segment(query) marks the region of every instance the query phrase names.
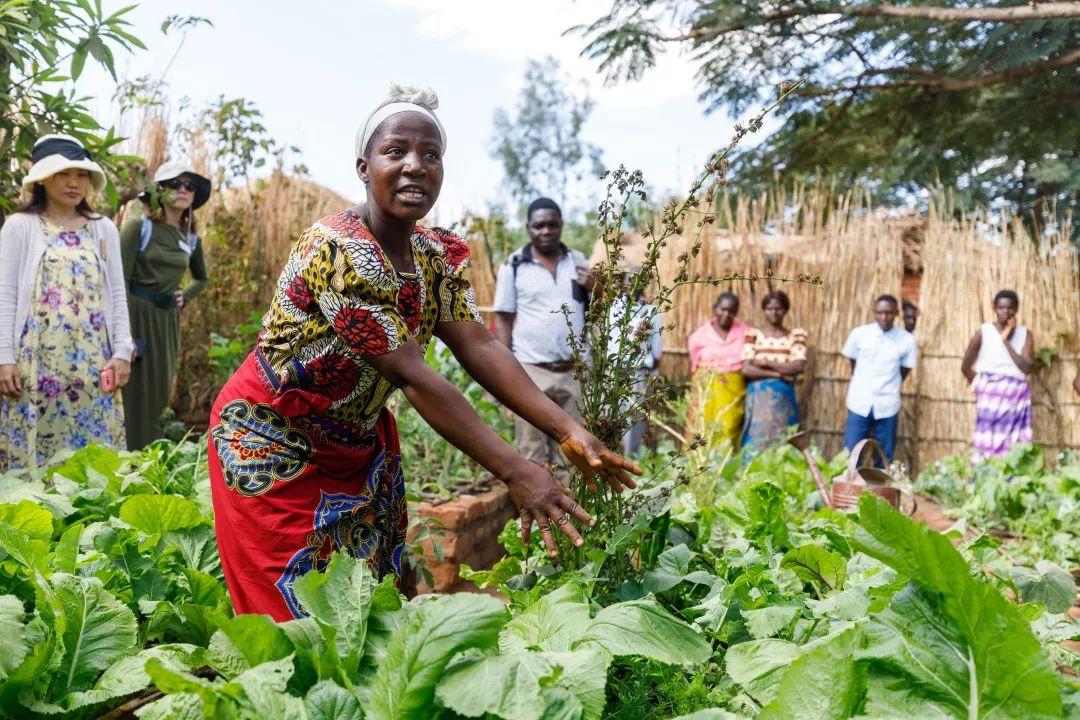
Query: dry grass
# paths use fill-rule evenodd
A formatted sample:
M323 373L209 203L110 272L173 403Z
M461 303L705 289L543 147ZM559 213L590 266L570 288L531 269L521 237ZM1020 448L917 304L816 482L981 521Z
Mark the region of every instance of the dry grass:
M347 199L307 179L289 176L279 171L247 188L216 189L209 202L196 213L210 279L207 288L181 315L182 351L172 404L178 415L196 425L205 423L214 397L219 389L207 356L212 332L230 335L239 324L249 322L253 313L261 313L267 307L278 276L298 235L316 219L354 204ZM213 154L197 131L185 147L169 147L170 137L168 119L161 110L151 109L142 115L124 151L144 157L147 178L166 160L182 158L190 161L196 170L214 178L217 174L212 160ZM125 214L139 211L130 203L116 220L122 224Z
M966 450L974 420L973 396L959 371L960 357L969 338L990 314L991 297L999 288L1014 288L1021 296L1022 321L1032 328L1037 348L1054 347L1060 358L1035 379L1035 439L1052 446L1080 448L1080 409L1069 386L1079 358L1075 316L1080 300L1076 255L1067 248L1035 243L1018 222L1010 225L1011 238L998 246L978 234L986 218L972 217L956 220L939 207L924 217L894 216L870 207L865 196L835 193L826 186L798 186L755 197L724 197L715 228L693 231L707 233L701 254L692 261L691 273L715 277L733 273L772 274L777 278L806 274L822 277L823 286L792 283L735 281L720 289L733 291L742 299L741 319L752 324L763 323L759 303L766 292L780 286L793 300L788 325L807 329L814 349L799 392L804 424L827 453L840 449L849 366L839 352L851 328L872 321L871 301L884 292L903 298L905 292L923 309L916 333L922 365L905 383L898 456L914 467L924 466L928 460ZM671 378L687 377L686 336L709 318L718 289L697 285L679 290L675 309L665 319L663 373ZM697 238L688 234L667 247L660 268L669 282L678 256ZM630 246L641 239L631 235Z
M1003 222L1010 230L998 243L988 242L982 234L987 219L983 214L952 221L947 208L935 207L929 214L921 250L923 264L922 299L923 315L917 332L924 361L909 390L917 391L917 403L911 398L912 413L919 413L919 435L930 438L922 452L931 457L965 450L974 421L973 397L959 370L960 359L970 339L981 323L992 320L992 297L999 289L1015 289L1021 301L1018 319L1032 331L1036 349L1051 348L1058 356L1055 362L1033 374L1033 423L1036 440L1047 445L1080 449L1080 400L1070 388L1080 362L1080 337L1076 320L1080 306L1080 270L1075 252L1067 245L1057 246L1032 238L1019 222Z

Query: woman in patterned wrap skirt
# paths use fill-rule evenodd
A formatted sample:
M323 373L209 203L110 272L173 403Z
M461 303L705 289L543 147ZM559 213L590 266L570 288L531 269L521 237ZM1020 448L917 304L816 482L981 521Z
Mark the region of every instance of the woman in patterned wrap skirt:
M438 432L507 484L520 515L525 538L537 522L550 553L555 554L554 529L581 543L572 518L589 525L593 520L545 470L519 456L481 420L460 393L423 361L423 349L434 335L445 341L468 373L513 411L556 439L565 453L588 477L600 476L616 490L636 486L627 473L641 470L608 449L537 389L514 358L481 324L464 272L470 255L466 242L447 231L415 224L429 212L441 189L446 135L434 111L438 103L432 91L395 87L357 133L357 173L366 186L366 204L322 218L300 236L281 275L256 349L221 390L210 417L210 470L218 543L228 587L237 613L267 613L279 621L304 615L292 584L306 572L323 568L334 550L366 559L378 575L400 572L407 527L405 488L395 422L384 403L396 388Z

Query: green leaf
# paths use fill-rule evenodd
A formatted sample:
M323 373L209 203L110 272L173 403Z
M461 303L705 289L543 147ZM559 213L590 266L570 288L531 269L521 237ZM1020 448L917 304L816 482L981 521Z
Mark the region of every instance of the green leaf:
M294 663L296 667L295 681L303 687L312 687L319 681L341 678L341 659L323 632L322 628L315 619L308 617L287 622L280 625L292 644L294 651Z
M522 652L510 654L467 659L450 667L439 683L436 694L442 704L461 715L468 717L479 717L490 713L506 720L536 720L542 716L548 706L541 689L559 672L559 666L542 653Z
M725 663L728 674L752 697L761 705L769 704L776 696L780 682L793 661L801 655L803 649L787 640L769 639L736 644L730 647L725 656Z
M304 699L304 705L309 720L363 720L364 716L357 698L342 687L332 682L324 680L313 686L308 692Z
M1054 563L1044 560L1039 560L1034 569L1023 567L1014 567L1011 571L1013 582L1019 592L1022 602L1042 602L1048 612L1056 614L1068 612L1076 600L1077 586L1072 574Z
M858 709L865 689L865 671L857 667L854 657L861 641L861 633L857 627L849 627L836 634L819 639L807 645L800 656L791 663L776 689L776 696L758 715L759 720L842 720L852 717Z
M614 656L637 655L670 664L691 665L705 662L711 654L711 646L689 625L673 616L654 601L642 600L619 603L602 609L590 622L588 628L577 645L588 642L594 642Z
M26 629L24 623L24 608L22 602L16 597L12 595L1 595L0 600L0 682L6 680L9 674L13 671L22 663L28 652L26 641Z
M505 654L535 649L550 651L569 651L573 643L579 639L590 623L589 609L583 587L580 583L570 581L544 596L506 624L499 638L500 650Z
M206 522L197 505L179 496L165 495L139 494L128 498L121 505L119 515L122 520L133 527L151 535L161 535L168 532L197 526Z
M293 650L292 644L283 630L267 615L242 615L218 621L218 628L228 638L241 654L250 669L263 664L279 660L292 654Z
M774 637L782 630L788 627L801 610L798 606L774 605L754 610L743 610L742 615L747 624L747 628L752 636L758 640Z
M136 650L137 631L136 620L131 610L113 596L95 579L78 577L58 572L49 579L49 586L63 613L62 632L64 652L56 678L56 696L87 689L103 670Z
M89 445L72 454L62 465L53 469L54 474L57 474L83 485L93 480L95 476L103 481L113 478L118 472L124 461L118 451L98 445Z
M472 582L480 589L484 589L490 586L498 587L504 584L512 577L521 572L521 562L513 556L506 556L500 560L489 570L474 571L466 564L462 564L459 573L461 578L467 581Z
M138 710L136 714L139 720L205 720L203 700L198 695L187 693L180 693L162 697Z
M243 688L244 695L251 707L251 715L256 718L273 718L277 720L307 720L303 699L287 694L287 686L293 672L293 665L291 655L278 660L261 664L239 675L230 685L234 684Z
M801 579L818 587L824 586L828 590L841 588L846 578L846 569L847 561L838 553L826 549L820 546L811 544L792 549L785 554L780 567L791 570Z
M88 52L88 47L82 44L76 51L73 56L71 63L71 79L76 82L81 75L84 67Z
M393 636L387 648L386 655L366 689L365 714L373 720L416 720L429 717L436 684L451 658L465 648L487 649L496 645L500 628L506 620L507 613L502 603L487 595L459 594L435 598L422 604Z
M198 526L168 532L164 538L166 547L172 547L179 551L187 566L205 573L220 575L221 567L213 528L207 525Z
M62 698L62 709L68 712L109 703L141 691L150 685L151 681L144 668L148 660L155 659L174 671L181 672L191 669L194 646L181 644L166 644L145 649L134 655L123 658L108 668L90 690L83 692L75 692ZM31 706L31 709L42 711L37 707Z
M562 671L556 682L557 687L570 693L582 705L581 720L600 720L606 704L606 688L608 669L613 657L606 651L594 645L566 653L545 653L546 657L561 665ZM557 702L548 694L549 713L554 711Z
M701 710L688 715L680 715L672 720L750 720L749 716L734 713L717 708L712 708Z
M293 588L297 598L306 611L320 623L334 629L334 644L345 668L350 675L354 674L364 650L369 614L372 608L372 597L378 582L364 560L335 552L324 572L311 571L295 582Z
M15 503L21 500L30 500L45 507L56 517L62 519L67 517L75 512L71 499L65 495L47 490L42 482L30 481L21 477L0 477L0 502Z
M81 538L84 528L83 523L78 523L67 528L56 543L52 563L55 570L73 574L76 568Z
M995 708L1006 717L1044 718L1061 716L1062 708L1054 671L1020 611L987 582L971 575L965 560L945 537L904 517L884 501L865 493L859 504L859 527L853 542L859 550L886 563L914 582L894 596L888 609L873 616L865 631L873 641L864 652L883 682L915 682L928 689L934 701L947 703L963 716L979 717L980 709Z
M8 523L0 522L0 547L10 558L29 571L29 574L39 573L43 574L47 572L49 561L49 545L46 541L33 539Z
M51 512L34 501L28 500L21 500L16 503L6 503L0 504L0 522L5 522L22 532L32 539L47 540L51 539L53 534L53 516Z

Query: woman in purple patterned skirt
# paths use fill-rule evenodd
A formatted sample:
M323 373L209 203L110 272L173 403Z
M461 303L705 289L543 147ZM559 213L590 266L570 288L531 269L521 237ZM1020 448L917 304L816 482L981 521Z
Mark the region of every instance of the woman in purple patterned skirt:
M976 418L972 444L974 460L1005 456L1016 443L1030 443L1033 439L1031 419L1031 393L1027 377L1034 368L1034 338L1025 326L1017 324L1016 318L1019 302L1017 294L1011 290L1001 290L994 298L995 322L983 324L970 341L963 359L961 371L972 385L976 396Z

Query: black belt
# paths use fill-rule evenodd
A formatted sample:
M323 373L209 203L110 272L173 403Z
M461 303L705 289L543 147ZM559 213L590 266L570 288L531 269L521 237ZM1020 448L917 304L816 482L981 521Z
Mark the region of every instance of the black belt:
M570 360L561 360L563 361L532 363L530 364L552 372L562 373L571 371L574 367L574 361Z
M154 291L147 287L131 280L129 283L129 292L133 295L152 304L156 307L164 310L172 308L176 308L176 299L173 294Z

